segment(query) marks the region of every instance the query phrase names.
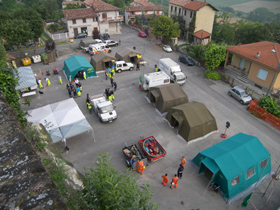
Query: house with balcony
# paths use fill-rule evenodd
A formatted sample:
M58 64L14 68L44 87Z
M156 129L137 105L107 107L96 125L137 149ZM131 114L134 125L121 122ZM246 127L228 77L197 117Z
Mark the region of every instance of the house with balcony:
M153 17L156 17L162 15L163 15L163 7L159 5L156 5L151 2L148 0L136 0L132 2L129 7L125 7L125 23L127 24L130 22L134 23L135 22L135 18L137 17L141 18L144 14L148 21L150 19Z
M274 92L280 91L280 76L279 72L280 68L280 44L267 41L263 41L261 42L253 43L228 47L226 48L227 52L225 64L225 68L235 72L241 76L236 78L241 79L244 83L248 83L259 89L266 92L266 91L270 90Z
M119 14L120 8L114 6L110 4L104 2L100 0L85 0L84 3L85 3L87 7L93 8L97 16L99 27L98 29L101 34L107 33L111 35L112 34L121 34L122 32L121 23L123 20L123 16Z
M63 10L64 16L65 17L70 38L72 38L76 35L80 33L86 33L89 35L91 35L94 28L98 28L98 22L97 15L94 11L93 8L84 8L80 9L75 9Z
M168 15L169 17L176 16L182 16L185 26L184 37L190 40L192 39L194 44L207 44L211 39L215 15L215 12L218 10L210 4L206 2L202 2L194 0L171 0L167 3L169 4Z

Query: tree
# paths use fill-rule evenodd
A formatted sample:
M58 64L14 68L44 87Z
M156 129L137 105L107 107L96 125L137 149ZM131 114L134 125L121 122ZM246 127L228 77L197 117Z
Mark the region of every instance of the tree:
M38 40L38 39L41 35L43 32L44 28L43 21L41 17L36 11L31 8L21 8L23 9L19 9L14 12L14 17L16 17L19 19L21 19L28 24L28 28L31 30L33 37L30 39L34 40Z
M86 8L85 4L81 4L80 6L77 2L77 4L67 4L65 8L62 9L64 10L73 9Z
M247 18L247 19L252 21L254 22L258 22L262 23L269 22L274 19L274 13L269 11L269 9L262 7L261 8L257 8L249 13L248 17Z
M219 46L215 44L211 44L207 47L206 51L206 55L205 60L206 58L206 62L205 64L208 70L212 70L219 66L225 59L226 55L226 48L222 46Z
M154 35L157 35L163 37L168 40L171 40L171 38L174 38L179 36L181 31L180 31L179 27L179 23L174 23L172 19L166 16L160 16L157 18L152 19L149 23L153 28L151 31Z
M126 209L137 210L151 209L152 210L157 209L157 204L151 201L152 193L151 186L147 184L139 188L137 184L137 178L133 176L132 172L128 171L125 175L121 175L113 166L110 162L111 157L107 154L100 154L98 160L97 169L86 169L85 176L83 181L84 189L83 188L85 202L88 208L88 209L103 210L116 210L114 209L122 210Z
M181 31L181 33L183 33L185 31L185 27L184 20L182 16L173 15L171 18L174 20L172 21L179 23L179 28ZM183 34L181 34L181 35L185 35Z
M120 8L124 8L125 5L123 0L113 0L112 4L117 7Z

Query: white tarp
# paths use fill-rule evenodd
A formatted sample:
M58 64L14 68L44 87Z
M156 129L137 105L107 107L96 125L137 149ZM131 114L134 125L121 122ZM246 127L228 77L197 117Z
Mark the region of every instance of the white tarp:
M69 138L80 134L88 131L92 131L93 136L93 129L87 121L76 103L73 98L62 101L35 109L28 111L27 121L32 122L41 123L49 133L52 139L53 143L59 142L64 138Z
M36 89L37 85L36 79L34 74L31 68L32 67L20 67L15 70L18 77L18 84L15 88L16 90L20 90L25 91L26 89L27 88Z

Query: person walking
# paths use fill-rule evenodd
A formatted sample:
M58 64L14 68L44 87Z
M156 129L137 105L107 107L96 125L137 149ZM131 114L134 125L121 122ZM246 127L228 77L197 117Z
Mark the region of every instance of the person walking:
M47 78L45 78L46 83L47 83L46 87L50 86L51 84L50 80Z
M62 79L60 75L58 75L59 84L63 85Z
M163 175L162 174L163 181L162 179L162 183L165 187L168 182L169 181L167 176L169 175L167 174Z
M186 163L187 162L184 156L182 156L181 159L181 164L184 168Z
M182 176L184 168L181 163L180 166L181 167L179 167L177 172L178 178L182 179Z
M114 93L112 89L111 90L110 88L109 95L108 99L112 102L115 98L114 97Z
M105 77L106 81L108 78L108 74L106 70L105 71Z
M90 113L91 115L92 113L92 107L90 103L87 103L87 107Z
M71 96L72 98L72 93L71 88L67 83L66 88L68 92L70 98Z
M106 99L109 99L109 88L106 88L105 91Z
M86 73L87 72L83 71L83 77L85 81L87 77L86 78Z
M62 141L64 144L65 148L64 149L67 154L69 150L69 148L67 145L66 140L64 137Z
M73 97L76 98L77 98L77 90L75 88L73 91Z
M76 89L77 91L77 96L80 97L81 95L80 87L78 85Z
M158 68L156 64L155 67L155 72L158 72Z
M175 174L173 178L172 179L171 185L170 188L173 189L173 186L174 184L176 189L177 187L178 178L176 174Z
M37 82L38 82L40 90L41 89L43 89L43 87L41 79L39 78Z
M117 87L117 83L115 82L113 82L114 92L116 91Z
M114 79L113 80L113 75L111 75L111 80L110 78L111 83L111 87L113 87Z
M140 70L140 65L138 61L136 64L136 71L139 70Z

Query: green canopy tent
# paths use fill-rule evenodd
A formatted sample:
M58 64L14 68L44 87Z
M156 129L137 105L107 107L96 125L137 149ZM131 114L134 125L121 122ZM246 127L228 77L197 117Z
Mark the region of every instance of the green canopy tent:
M79 71L85 71L87 79L89 77L93 77L97 76L95 69L93 67L85 57L79 56L73 56L68 59L64 61L64 70L66 77L69 80L67 81L72 81L74 77L78 74Z
M212 183L215 183L220 186L220 191L227 203L230 204L239 199L244 197L261 184L267 178L271 177L271 155L256 137L241 133L238 133L232 137L217 144L199 153L193 158L192 162L198 169L199 173L204 173L205 177Z

